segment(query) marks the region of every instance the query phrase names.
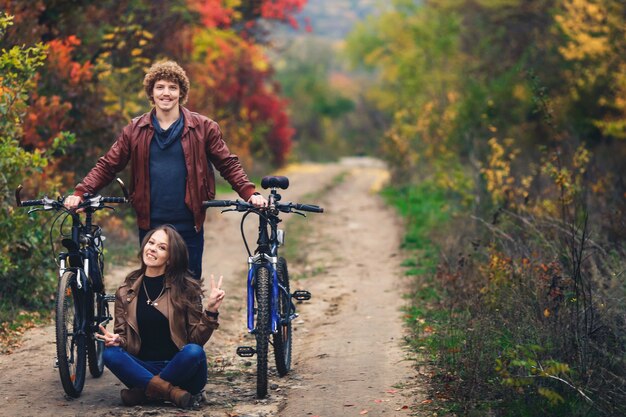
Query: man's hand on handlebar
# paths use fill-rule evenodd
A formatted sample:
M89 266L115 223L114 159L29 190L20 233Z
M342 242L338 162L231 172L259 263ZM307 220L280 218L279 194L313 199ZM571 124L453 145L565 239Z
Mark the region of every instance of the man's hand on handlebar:
M64 205L66 208L71 210L76 208L83 201L81 197L75 195L71 195L66 197L64 201Z
M258 194L254 194L248 199L248 203L252 204L257 208L267 207L268 203L268 201L262 195Z

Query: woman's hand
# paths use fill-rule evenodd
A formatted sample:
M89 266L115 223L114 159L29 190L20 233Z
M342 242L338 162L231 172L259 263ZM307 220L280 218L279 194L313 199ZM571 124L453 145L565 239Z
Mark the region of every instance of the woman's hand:
M207 311L215 313L217 312L223 300L225 295L225 291L221 289L221 287L223 280L223 276L220 276L217 286L214 280L214 276L215 275L211 274L210 281L210 293L208 297L206 309Z
M103 334L95 333L96 340L97 339L105 342L105 346L108 347L121 346L121 339L118 334L110 333L101 325L98 326Z

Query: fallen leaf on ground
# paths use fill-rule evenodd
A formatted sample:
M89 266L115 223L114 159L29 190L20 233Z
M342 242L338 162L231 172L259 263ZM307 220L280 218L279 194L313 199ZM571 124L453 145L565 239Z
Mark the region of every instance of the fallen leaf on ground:
M368 410L364 409L358 414L363 415L368 414Z
M387 389L386 393L393 394L397 393L399 391L392 389L388 390Z
M409 408L407 405L405 405L401 407L395 409L395 411L405 410Z
M431 399L428 399L421 401L421 404L429 404L433 402Z

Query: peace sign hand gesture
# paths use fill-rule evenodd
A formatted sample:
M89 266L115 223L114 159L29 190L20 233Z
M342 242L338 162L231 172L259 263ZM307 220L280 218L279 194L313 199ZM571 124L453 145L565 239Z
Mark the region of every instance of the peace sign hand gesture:
M215 313L217 312L225 296L225 291L221 289L221 287L223 280L223 276L220 276L217 286L215 283L214 276L215 275L211 274L210 281L210 293L208 297L206 309L207 311Z
M121 342L119 334L111 333L101 325L99 325L100 331L101 329L102 334L98 333L95 333L95 337L99 340L104 341L106 347L120 346Z

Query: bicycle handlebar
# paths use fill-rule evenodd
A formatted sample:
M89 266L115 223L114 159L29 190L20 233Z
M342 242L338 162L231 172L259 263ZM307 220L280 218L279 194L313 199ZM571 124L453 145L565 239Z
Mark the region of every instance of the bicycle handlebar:
M253 204L240 200L213 200L209 201L204 201L202 204L203 208L218 207L229 207L234 206L236 211L245 211L256 208ZM316 205L305 204L286 202L288 203L282 203L276 202L275 206L279 211L287 213L291 212L295 210L319 213L323 213L324 209Z
M116 179L126 197L102 197L98 195L85 198L86 199L75 208L77 209L91 207L98 208L102 208L101 206L108 203L112 203L121 204L129 202L128 192L121 179ZM44 210L55 209L60 209L64 208L63 201L64 199L55 200L51 199L46 196L44 198L36 200L31 200L21 201L20 194L23 186L19 185L15 191L16 205L17 207L21 207L44 206Z

